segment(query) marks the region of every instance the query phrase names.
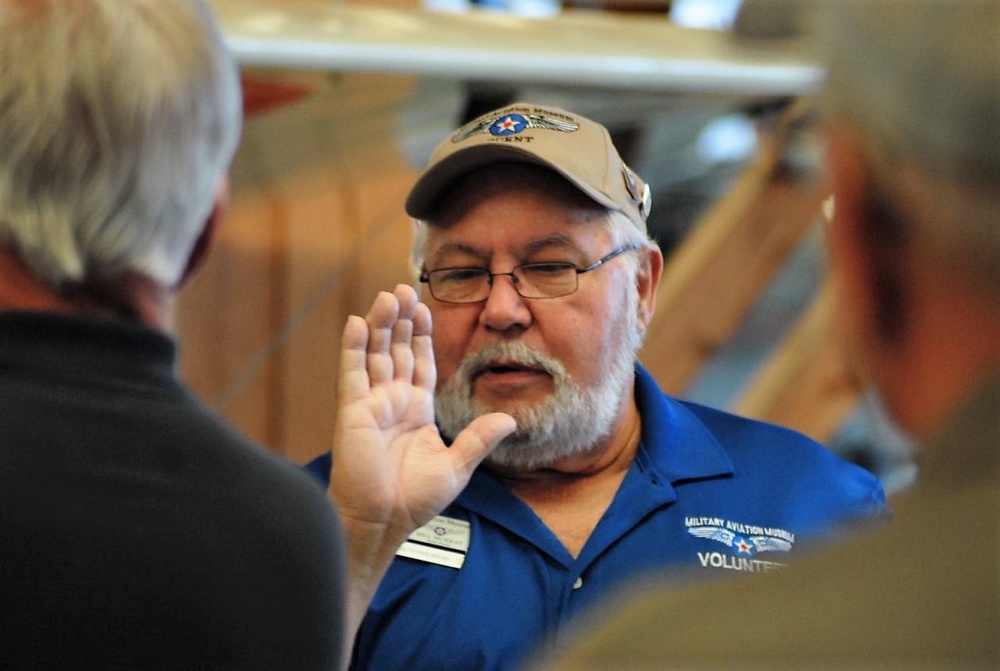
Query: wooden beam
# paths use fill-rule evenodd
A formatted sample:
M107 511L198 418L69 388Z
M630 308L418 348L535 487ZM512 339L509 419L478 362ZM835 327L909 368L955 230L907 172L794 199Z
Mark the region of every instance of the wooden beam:
M851 370L842 341L836 327L836 297L831 283L828 279L820 289L814 302L799 320L760 374L734 405L734 412L795 429L825 443L856 405L865 386Z
M711 356L728 341L771 278L780 269L818 213L827 191L821 179L810 172L790 170L785 156L797 122L804 116L808 103L801 102L790 109L762 150L760 158L744 172L733 188L713 205L668 260L659 289L657 309L640 357L667 393L680 394Z

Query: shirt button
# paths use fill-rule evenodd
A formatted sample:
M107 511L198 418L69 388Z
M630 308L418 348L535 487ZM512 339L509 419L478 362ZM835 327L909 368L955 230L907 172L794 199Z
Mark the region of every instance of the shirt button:
M582 577L578 577L575 582L573 586L574 591L575 590L579 589L583 586L583 582Z

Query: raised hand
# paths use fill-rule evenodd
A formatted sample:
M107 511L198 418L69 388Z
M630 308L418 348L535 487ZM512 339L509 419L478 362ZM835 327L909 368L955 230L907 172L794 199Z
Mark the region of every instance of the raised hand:
M513 431L516 423L508 414L493 413L478 418L459 434L449 448L445 445L434 423L433 395L436 382L436 369L432 347L430 313L411 286L398 285L393 293L381 292L365 317L350 316L344 330L340 366L338 411L334 439L329 493L340 513L348 539L350 577L349 634L353 634L396 550L411 532L435 516L462 491L476 466L501 439Z

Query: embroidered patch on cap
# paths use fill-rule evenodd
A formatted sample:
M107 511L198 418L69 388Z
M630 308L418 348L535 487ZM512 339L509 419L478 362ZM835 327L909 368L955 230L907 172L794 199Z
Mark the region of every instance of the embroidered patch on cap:
M461 130L450 138L452 143L459 143L476 135L487 133L497 137L503 137L518 134L528 129L542 129L565 132L574 132L580 129L579 124L550 116L538 114L529 114L507 113L500 116L485 118Z

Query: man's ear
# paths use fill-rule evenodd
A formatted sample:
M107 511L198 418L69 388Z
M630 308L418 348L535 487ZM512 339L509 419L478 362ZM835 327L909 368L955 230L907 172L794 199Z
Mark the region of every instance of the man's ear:
M229 202L229 177L222 177L220 181L217 190L214 204L192 249L186 266L176 286L180 287L187 281L202 264L207 257L212 245L219 222L227 210Z
M639 325L643 332L647 329L655 313L657 292L663 269L663 254L657 245L650 245L639 250L642 255L639 272L636 279L639 296L638 312Z
M862 232L864 210L862 193L864 188L866 170L860 151L859 138L843 127L833 126L828 131L827 162L834 199L832 215L828 223L826 236L830 259L830 268L840 294L840 309L850 331L858 331L874 307L869 291L871 270Z
M828 152L828 164L835 196L834 211L828 238L833 272L842 292L842 309L848 326L867 341L868 347L893 345L905 335L911 307L907 286L908 229L896 205L885 190L864 150L861 138L845 129L832 131Z

